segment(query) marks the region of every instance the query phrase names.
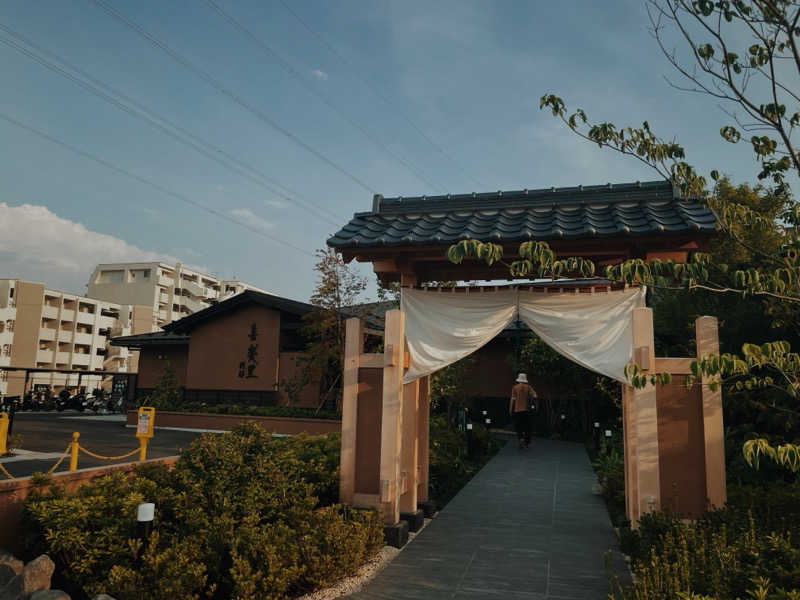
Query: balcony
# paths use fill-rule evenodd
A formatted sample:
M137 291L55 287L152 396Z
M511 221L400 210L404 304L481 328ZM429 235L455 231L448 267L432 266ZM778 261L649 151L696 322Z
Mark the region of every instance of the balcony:
M90 365L92 356L89 354L84 354L74 353L72 356L72 362L73 366L87 367Z
M172 287L174 284L174 280L170 277L165 276L163 275L159 275L158 280L158 284L162 286L168 287Z
M42 317L47 318L54 319L58 317L59 308L56 306L43 305L42 310Z
M76 332L74 338L74 344L80 344L90 346L93 340L93 335L88 333L84 333Z
M47 328L45 327L41 327L39 333L39 339L43 341L55 341L57 333L55 329Z
M77 322L87 324L94 324L95 320L95 314L87 312L80 312L80 310L77 314Z
M51 350L44 350L40 349L37 353L37 363L44 363L48 365L53 362L53 358L54 352Z
M61 312L61 321L66 321L70 322L74 321L75 315L75 311L71 309L63 308Z
M60 351L56 353L56 363L59 365L63 365L66 367L69 363L70 356L70 352Z
M72 342L73 331L69 330L58 330L58 341L68 343Z

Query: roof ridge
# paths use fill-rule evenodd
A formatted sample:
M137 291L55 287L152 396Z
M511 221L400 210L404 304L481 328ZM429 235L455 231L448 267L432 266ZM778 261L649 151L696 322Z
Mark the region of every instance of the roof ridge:
M525 208L551 205L555 206L581 205L600 202L606 203L632 201L652 200L654 195L669 199L676 199L674 188L668 180L655 181L556 188L547 188L461 194L385 198L379 194L374 197L372 213L356 213L356 215L367 214L412 214L416 212L430 212L434 211L451 212L462 210L483 210ZM631 194L642 197L631 197Z

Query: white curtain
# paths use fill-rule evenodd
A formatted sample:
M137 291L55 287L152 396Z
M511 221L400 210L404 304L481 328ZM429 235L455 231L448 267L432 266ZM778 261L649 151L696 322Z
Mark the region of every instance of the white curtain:
M470 354L487 343L508 325L517 315L544 341L562 355L592 370L625 383L624 367L632 359L631 310L644 305L645 288L593 293L545 293L509 289L497 291L469 292L429 291L403 288L401 306L405 313L406 341L410 356L409 368L404 378L405 383L434 372Z

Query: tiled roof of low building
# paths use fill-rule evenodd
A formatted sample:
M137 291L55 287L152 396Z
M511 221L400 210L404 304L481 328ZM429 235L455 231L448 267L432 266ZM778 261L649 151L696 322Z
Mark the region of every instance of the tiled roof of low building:
M425 197L391 198L375 197L372 212L356 213L349 223L327 241L328 245L337 248L449 244L465 238L501 242L519 242L528 240L583 239L618 236L694 233L712 233L716 227L712 212L696 200L683 200L677 196L671 183L667 181L573 187Z

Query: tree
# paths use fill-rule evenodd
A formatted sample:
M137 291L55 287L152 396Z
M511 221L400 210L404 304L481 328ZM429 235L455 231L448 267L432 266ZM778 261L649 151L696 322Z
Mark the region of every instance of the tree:
M285 383L283 387L299 391L304 385L313 380L315 375L319 375L319 402L318 410L324 406L341 406L341 378L345 340L345 319L358 315L355 307L360 296L366 288L367 280L352 269L334 249L316 251L318 259L315 269L318 273L317 285L310 299L314 309L304 317L303 334L307 340L306 353L297 376L293 381Z
M151 393L145 398L144 405L151 406L161 410L173 410L179 407L183 400L183 396L178 379L170 362L167 361L161 374L158 383Z
M717 169L710 171L708 180L686 161L686 150L674 140L654 134L646 120L641 127L621 127L609 122L590 123L586 112L579 108L570 113L563 100L553 93L541 96L540 109L548 109L579 137L642 162L673 183L685 198L700 198L714 214L725 240L738 251L727 258L697 252L689 262L630 260L605 269L604 276L613 280L645 284L657 290L688 290L766 300L777 325L796 324L800 307L800 206L793 201L786 175L800 175L800 155L794 136L800 122L800 3L790 0L646 0L653 35L671 65L689 85L680 89L709 96L723 103L732 122L719 130L723 140L738 144L745 132L750 132L749 145L759 166L758 179L773 186L763 196L766 206L729 195ZM790 400L790 407L780 407L797 417L800 394L800 357L784 339L760 344L744 343L739 354L725 353L693 362L694 382L706 375L712 388L726 383L736 390L777 389ZM557 259L546 243L532 240L519 246L520 259L508 265L513 276L565 277L592 277L595 265L579 256ZM789 443L772 445L765 437L746 442L744 451L749 463L756 465L763 454L795 471L800 470L800 445ZM455 263L472 256L491 264L502 260L502 246L465 239L448 249L448 258ZM685 43L690 59L684 63L674 51L668 50L664 37L667 27L673 27ZM644 375L635 363L630 365L627 373L633 385L668 382L668 374ZM772 243L755 245L749 233L758 230ZM740 39L748 41L739 49Z

